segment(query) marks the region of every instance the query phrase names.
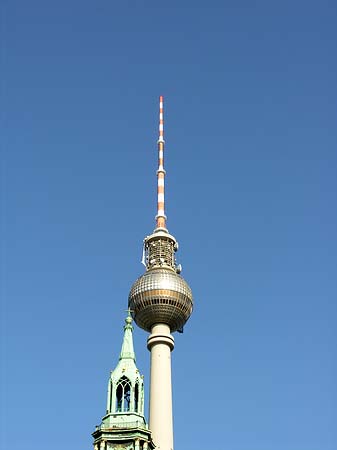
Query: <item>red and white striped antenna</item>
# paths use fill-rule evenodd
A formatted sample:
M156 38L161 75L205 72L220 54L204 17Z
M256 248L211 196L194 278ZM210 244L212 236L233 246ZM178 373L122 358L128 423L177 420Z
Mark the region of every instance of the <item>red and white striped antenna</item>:
M164 99L162 95L159 98L159 137L157 142L158 146L158 159L157 182L157 208L156 223L157 229L161 228L166 230L165 199L164 193L165 183L165 175L166 173L164 169L164 147L165 143L164 138L164 126L163 103Z

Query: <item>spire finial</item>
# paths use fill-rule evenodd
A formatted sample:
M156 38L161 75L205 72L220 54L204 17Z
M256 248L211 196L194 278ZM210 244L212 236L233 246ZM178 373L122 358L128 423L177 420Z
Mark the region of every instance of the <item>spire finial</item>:
M127 318L130 317L132 317L131 314L133 312L132 308L131 310L129 306L127 310L124 311L127 313Z
M165 177L164 162L164 143L165 145L164 136L164 127L163 104L164 99L162 95L159 98L159 136L157 144L158 144L158 159L157 182L157 190L158 194L157 199L157 206L156 225L157 229L161 228L166 230L166 217L165 212L164 189L164 181Z
M131 359L135 361L135 357L133 345L133 341L132 334L133 330L132 321L133 321L131 315L132 310L129 307L127 311L128 314L125 320L124 331L124 335L121 352L120 355L120 360L123 359Z

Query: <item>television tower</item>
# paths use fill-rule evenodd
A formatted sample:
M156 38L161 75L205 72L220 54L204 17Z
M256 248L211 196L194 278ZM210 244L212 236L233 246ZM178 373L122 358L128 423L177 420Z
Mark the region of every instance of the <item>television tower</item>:
M172 386L171 381L171 352L174 348L174 339L171 333L182 330L192 312L193 306L192 292L185 280L180 276L181 266L176 264L175 253L178 249L178 244L174 236L169 233L166 226L165 203L164 189L165 185L164 152L164 135L163 96L159 98L159 126L157 185L158 191L157 204L156 227L152 234L144 238L143 261L146 267L146 272L133 284L129 296L128 304L135 322L141 328L150 333L147 342L147 347L151 353L149 427L157 450L173 450Z

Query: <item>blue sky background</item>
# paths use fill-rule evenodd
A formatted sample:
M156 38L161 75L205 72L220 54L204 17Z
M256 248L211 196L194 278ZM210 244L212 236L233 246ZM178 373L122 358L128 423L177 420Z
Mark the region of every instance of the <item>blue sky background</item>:
M195 310L182 335L177 335L173 358L175 449L286 450L337 450L336 336L337 300L336 128L337 10L336 1L197 1L29 0L3 0L2 5L2 166L2 215L3 377L3 449L91 449L91 433L104 415L108 374L118 361L129 287L144 270L140 262L143 237L153 230L156 205L156 187L158 95L165 95L165 112L168 228L180 242L179 261L195 295ZM145 345L147 334L137 328L134 333L138 366L144 374L148 393L149 355Z

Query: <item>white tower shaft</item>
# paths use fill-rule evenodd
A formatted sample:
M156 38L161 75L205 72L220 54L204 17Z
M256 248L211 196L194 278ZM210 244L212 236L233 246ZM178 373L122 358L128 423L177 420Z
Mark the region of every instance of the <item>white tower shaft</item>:
M151 353L150 384L150 397L149 420L149 426L157 450L173 450L173 426L172 403L171 361L171 352L174 347L174 339L170 332L169 326L165 324L157 324L152 327L152 330L147 342L147 346Z

